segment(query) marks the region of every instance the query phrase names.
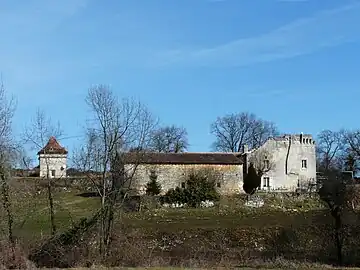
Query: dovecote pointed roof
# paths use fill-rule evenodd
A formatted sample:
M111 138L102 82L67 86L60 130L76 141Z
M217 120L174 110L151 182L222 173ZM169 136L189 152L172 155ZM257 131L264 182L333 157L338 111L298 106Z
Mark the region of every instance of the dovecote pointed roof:
M47 144L37 153L38 155L43 154L67 154L68 152L65 148L60 145L54 136L51 136Z

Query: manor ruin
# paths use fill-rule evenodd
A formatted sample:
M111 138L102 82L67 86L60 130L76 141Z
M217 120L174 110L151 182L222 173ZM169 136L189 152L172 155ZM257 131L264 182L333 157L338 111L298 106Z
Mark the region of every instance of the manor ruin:
M150 175L155 173L157 177L157 181L161 184L163 193L172 188L179 187L183 187L186 179L190 172L194 170L203 169L213 170L219 176L216 185L217 190L222 194L234 194L243 193L243 180L249 165L255 159L258 164L254 165L269 167L262 175L262 181L260 189L266 191L294 191L299 188L307 189L309 185L314 184L316 177L316 165L315 142L311 135L298 134L296 135L286 135L270 138L260 147L249 151L245 145L242 153L220 153L216 152L206 153L144 153L139 160L134 154L129 153L125 167L125 171L131 171L131 169L136 167L131 186L141 194L145 192L146 184L150 179Z

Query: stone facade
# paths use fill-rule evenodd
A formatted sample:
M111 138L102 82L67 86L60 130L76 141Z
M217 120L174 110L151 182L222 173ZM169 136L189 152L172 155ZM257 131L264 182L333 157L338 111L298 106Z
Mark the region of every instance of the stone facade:
M66 171L67 155L55 154L40 154L39 156L40 170L40 177L47 177L47 168L49 168L49 177L52 178L61 178L66 177Z
M46 145L38 152L40 169L40 177L61 178L66 177L67 151L65 148L60 145L54 137L51 137Z
M242 192L243 181L243 171L242 158L237 156L232 153L147 153L145 157L135 157L139 160L128 161L125 166L125 173L132 175L132 188L136 190L141 194L145 193L146 189L146 185L150 180L150 176L153 172L157 177L157 181L162 185L162 195L170 189L178 187L183 187L190 173L198 171L203 171L210 172L216 180L215 186L220 194L232 194Z
M132 183L133 188L139 191L140 194L144 194L146 190L146 185L150 180L150 173L154 171L157 176L157 181L162 185L162 194L166 193L170 189L183 186L189 174L195 170L212 170L219 176L216 185L217 190L221 194L235 194L243 192L243 165L241 164L218 165L208 164L138 164L136 168ZM135 166L127 164L125 170L128 171Z
M316 153L315 142L311 135L306 135L300 134L298 135L287 135L271 138L265 142L265 144L258 149L248 152L244 154L247 161L250 160L252 155L256 155L257 152L264 150L270 154L269 162L270 162L272 166L271 170L265 173L262 177L261 190L278 191L293 191L298 188L306 189L316 181Z
M267 160L270 164L271 169L262 175L262 181L260 189L267 191L294 191L298 188L307 189L310 184L315 182L316 178L316 165L315 142L311 135L301 135L287 135L270 138L260 147L251 151L247 151L245 146L243 153L181 153L177 154L171 153L149 153L146 158L140 158L126 163L125 168L125 172L132 172L136 167L132 183L133 188L141 193L145 193L145 188L150 179L150 175L153 171L157 176L157 181L162 185L162 194L172 188L181 187L192 170L204 169L211 169L219 175L219 180L216 184L219 193L229 195L243 193L243 178L249 165L251 159L260 153L264 152L269 153ZM138 161L138 165L133 165Z

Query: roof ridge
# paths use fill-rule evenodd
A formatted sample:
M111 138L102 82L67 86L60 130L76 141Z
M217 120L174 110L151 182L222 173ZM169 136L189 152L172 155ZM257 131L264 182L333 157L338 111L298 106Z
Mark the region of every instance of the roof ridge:
M66 154L69 152L65 149L66 148L60 145L60 144L54 136L51 136L48 141L46 145L37 153L40 154L46 154L44 153L53 154Z

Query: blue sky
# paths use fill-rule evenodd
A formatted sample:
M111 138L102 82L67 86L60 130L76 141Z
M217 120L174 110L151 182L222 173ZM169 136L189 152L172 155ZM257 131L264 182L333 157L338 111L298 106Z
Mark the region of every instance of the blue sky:
M360 128L356 111L360 97L360 1L340 0L115 0L100 1L91 0L0 0L0 68L7 91L18 98L18 108L14 122L17 135L35 113L37 107L43 108L52 119L60 122L67 136L81 136L88 111L84 101L87 90L92 84L109 84L119 96L133 96L141 99L164 124L173 124L185 126L189 132L190 151L208 151L214 139L210 133L210 124L219 116L234 112L250 111L265 119L274 121L282 132L316 134L323 129ZM68 139L61 142L71 150L80 139Z

